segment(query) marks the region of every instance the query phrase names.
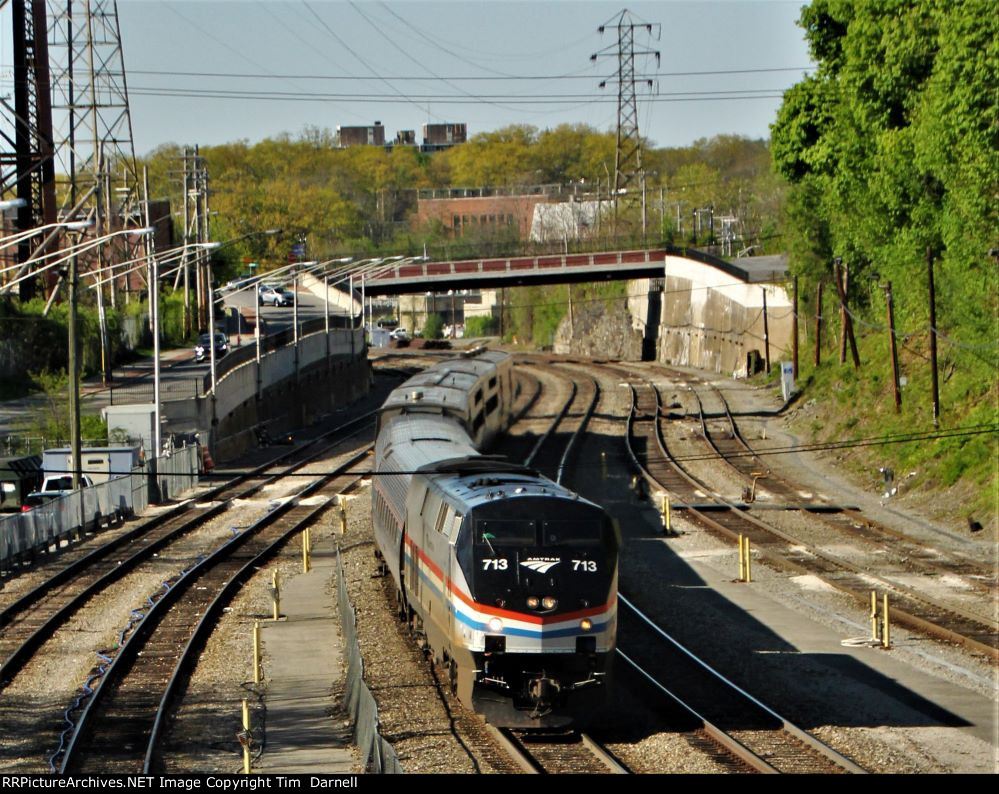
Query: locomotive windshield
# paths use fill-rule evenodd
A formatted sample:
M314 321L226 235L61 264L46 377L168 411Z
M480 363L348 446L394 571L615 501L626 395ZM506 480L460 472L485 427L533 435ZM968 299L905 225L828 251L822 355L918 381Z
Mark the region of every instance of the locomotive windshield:
M575 520L554 520L477 518L475 522L474 541L476 545L496 548L505 547L568 546L598 546L611 540L608 536L606 524L602 519L586 518Z
M543 538L542 545L547 546L571 545L576 546L598 546L604 541L604 529L602 521L592 520L581 520L579 521L542 521L542 528Z
M475 540L477 545L497 547L520 546L533 546L537 545L536 521L529 519L514 520L492 519L478 519L475 523Z

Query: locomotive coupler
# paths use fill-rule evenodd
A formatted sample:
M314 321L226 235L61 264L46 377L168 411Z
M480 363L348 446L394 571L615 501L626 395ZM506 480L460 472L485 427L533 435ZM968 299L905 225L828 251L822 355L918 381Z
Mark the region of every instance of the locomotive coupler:
M542 676L530 680L528 684L528 691L531 698L535 703L551 703L558 697L561 688L558 680Z

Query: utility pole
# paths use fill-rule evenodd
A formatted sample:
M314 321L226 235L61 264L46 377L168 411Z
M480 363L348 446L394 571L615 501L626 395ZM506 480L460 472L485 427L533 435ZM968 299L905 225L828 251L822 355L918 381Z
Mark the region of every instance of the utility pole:
M926 258L928 273L929 306L930 343L932 395L933 407L933 419L934 427L938 427L940 414L937 349L937 331L935 305L935 293L932 249L928 246L926 250Z
M798 276L793 277L793 286L792 295L793 303L792 326L792 373L796 382L798 378L799 350L799 317Z
M816 287L815 332L814 365L817 369L820 365L821 359L822 310L823 286L821 280Z
M56 222L55 170L53 160L53 145L46 7L45 0L10 0L10 11L12 46L12 83L13 105L5 98L0 98L0 105L12 123L13 129L4 131L3 140L13 147L12 151L3 145L0 153L0 195L9 195L11 190L23 203L16 211L15 226L19 232ZM56 240L53 234L34 249L32 240L27 236L16 246L16 262L23 263L40 253ZM20 281L18 291L21 300L27 300L34 296L37 287L35 279L28 278ZM19 278L31 265L27 265L14 276Z
M885 286L885 292L887 308L887 317L888 321L894 395L895 409L896 413L900 413L902 402L901 397L899 371L897 349L894 319L892 286L889 280Z
M764 330L765 364L765 371L769 374L771 366L769 337L768 328L767 295L766 287L762 287L762 307Z
M854 367L860 369L860 360L852 325L852 321L847 307L846 294L846 274L841 260L838 256L834 261L834 275L840 302L842 323L841 352L841 363L845 363L845 351L846 339L850 345Z
M612 192L615 216L615 235L619 201L625 210L638 208L640 197L634 183L642 172L641 153L641 139L639 133L635 65L636 56L655 56L657 70L661 60L661 53L657 50L635 48L635 29L643 29L647 35L658 40L661 36L661 24L636 22L626 8L598 29L601 34L608 28L617 30L617 42L592 55L590 60L595 63L599 57L616 57L618 65L616 75L599 82L599 88L605 88L609 82L616 84L618 89L617 116L617 140L615 160L615 172ZM644 77L642 81L651 90L655 81Z
M72 474L72 487L75 491L80 485L80 476L82 465L80 411L80 377L78 333L78 297L77 293L78 281L78 258L75 250L69 259L68 280L68 354L71 464Z
M64 191L63 215L71 217L77 213L93 216L101 199L111 201L110 191L85 190L100 183L103 170L122 174L124 187L108 212L106 207L104 224L125 226L135 222L139 187L121 37L116 0L63 0L47 4L51 15L48 30L53 118L60 120L53 135L57 173L65 175L70 187ZM124 247L125 259L132 258L141 243L121 237L116 244Z

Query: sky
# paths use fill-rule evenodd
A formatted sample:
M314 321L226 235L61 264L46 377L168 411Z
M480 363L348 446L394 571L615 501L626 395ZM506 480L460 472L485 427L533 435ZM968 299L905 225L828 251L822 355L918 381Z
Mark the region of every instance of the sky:
M136 155L142 155L165 143L210 145L240 140L252 142L286 133L295 137L308 127L330 128L382 122L390 141L400 129L416 130L419 141L424 122L465 122L470 136L516 123L544 129L567 123L586 123L600 130L614 130L617 122L617 29L624 5L599 1L447 2L353 0L247 0L211 1L117 0ZM811 66L801 29L796 25L801 1L703 0L699 2L640 2L626 6L635 31L639 132L658 146L683 146L721 133L766 138L784 90L802 77ZM8 94L11 56L9 14L0 21L0 62L3 66L2 92Z

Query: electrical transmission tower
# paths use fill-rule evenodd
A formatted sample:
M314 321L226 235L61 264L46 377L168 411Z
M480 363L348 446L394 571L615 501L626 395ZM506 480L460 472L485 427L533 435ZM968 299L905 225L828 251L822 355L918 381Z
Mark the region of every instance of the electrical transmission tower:
M137 195L138 183L116 0L49 0L51 22L49 28L56 151L60 171L69 181L69 190L63 206L72 207L82 201L87 206L86 190L99 184L104 172L120 179L118 205L126 205Z
M0 124L0 136L6 145L0 153L0 196L13 195L22 205L15 210L14 227L20 232L56 221L56 203L51 105L45 0L9 0L13 52L13 106L7 97L0 98L0 106L4 110ZM12 252L4 254L17 262L24 262L32 256L32 242L26 236ZM27 299L33 296L34 284L30 279L22 282L19 291L22 298ZM7 4L6 0L0 0L0 10Z
M87 219L93 222L89 235L106 238L114 230L141 224L137 206L138 184L116 0L0 0L0 8L10 3L13 45L14 105L0 97L3 115L0 125L0 139L13 145L13 152L0 152L0 197L12 191L24 202L17 208L16 228L24 231L61 220ZM24 276L42 253L60 244L61 231L54 229L49 234L35 238L27 234L17 250L17 262L22 264L11 280ZM119 237L96 248L81 264L81 270L106 267L117 253L119 259L133 259L136 244ZM34 296L35 278L19 281L21 299ZM115 280L110 281L111 303L115 304Z
M138 206L140 186L134 152L131 122L116 0L49 0L49 41L55 152L58 180L64 181L61 210L62 216L94 219L94 236L101 236L126 227L144 225ZM137 255L140 244L118 237L113 252L109 245L97 250L97 266L103 268L113 258L130 259ZM115 304L115 282L111 280L111 302ZM130 289L127 279L124 284L126 291Z
M650 89L654 87L654 81L644 75L636 76L635 67L636 57L655 56L657 69L662 55L656 50L635 48L635 29L643 30L651 38L660 39L662 25L635 21L629 11L625 10L597 29L602 35L606 29L617 30L617 42L592 55L591 62L603 57L616 57L618 61L617 74L600 82L600 88L605 88L609 82L618 86L617 119L617 138L613 192L616 218L619 206L624 211L620 214L630 219L633 213L625 211L638 207L642 200L642 165L641 160L642 148L638 122L637 83L642 82Z

